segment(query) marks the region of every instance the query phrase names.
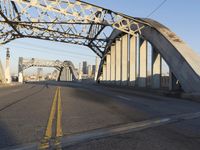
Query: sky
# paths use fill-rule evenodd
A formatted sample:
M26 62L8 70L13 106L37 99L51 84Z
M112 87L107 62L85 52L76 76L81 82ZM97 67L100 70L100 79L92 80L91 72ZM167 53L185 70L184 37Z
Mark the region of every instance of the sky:
M3 66L5 66L5 56L6 48L9 47L11 52L11 73L16 75L18 67L18 57L37 58L53 60L71 60L77 67L80 62L86 60L90 64L95 64L95 55L90 49L86 47L68 44L63 43L53 42L31 39L18 39L0 47L0 58L2 62ZM149 17L163 24L169 28L185 41L193 50L200 54L200 27L200 0L167 0L163 6ZM97 5L119 12L135 17L140 17L145 18L164 0L102 0L84 0L87 2Z

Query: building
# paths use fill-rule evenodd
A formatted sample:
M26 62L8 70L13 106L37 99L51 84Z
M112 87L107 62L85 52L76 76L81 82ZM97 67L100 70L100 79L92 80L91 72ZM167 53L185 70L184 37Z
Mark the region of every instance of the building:
M96 66L94 65L92 65L92 74L95 75L96 70Z
M87 65L87 61L83 61L83 66L82 70L83 74L88 74Z

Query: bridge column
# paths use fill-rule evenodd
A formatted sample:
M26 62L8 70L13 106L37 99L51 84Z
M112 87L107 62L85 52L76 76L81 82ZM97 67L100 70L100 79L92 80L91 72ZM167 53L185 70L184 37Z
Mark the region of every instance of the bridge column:
M129 85L131 86L135 86L136 84L137 70L136 71L137 61L137 38L136 36L132 36L131 38L130 36L130 45L129 60Z
M79 63L79 71L78 80L81 81L82 79L82 70L81 63Z
M96 82L98 73L99 67L99 61L98 56L96 56L95 65L95 77L94 79Z
M68 67L68 71L69 81L72 81L72 74L70 69Z
M107 54L106 59L106 71L107 69L106 74L106 82L109 83L111 75L111 55L109 54Z
M106 72L107 68L106 70L106 64L103 64L103 83L107 82L106 81Z
M152 88L157 89L159 89L161 86L161 56L155 48L153 48L152 51Z
M70 74L70 70L71 69L67 68L67 81L68 81L72 80L70 78L71 74L70 76L71 72Z
M147 70L147 41L140 38L139 43L140 44L139 51L139 73L138 86L141 87L146 87Z
M114 85L116 78L115 80L116 72L116 55L115 57L116 51L116 47L117 46L113 45L111 47L111 81Z
M10 70L10 52L8 48L7 47L6 58L6 62L5 75L6 83L9 83L7 84L11 83L11 79Z
M122 47L121 51L122 49L121 55L122 53L122 71L121 69L122 73L122 78L121 76L122 80L122 85L127 85L128 81L128 46L129 48L128 43L129 45L128 38L128 34L127 34L123 36L122 39Z
M115 73L116 80L116 84L120 85L121 83L121 39L117 39L116 42L116 73L115 71L116 75Z

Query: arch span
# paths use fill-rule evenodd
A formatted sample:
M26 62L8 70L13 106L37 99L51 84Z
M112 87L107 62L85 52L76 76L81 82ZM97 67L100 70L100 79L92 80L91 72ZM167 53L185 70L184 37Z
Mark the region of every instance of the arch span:
M24 58L20 57L19 60L18 72L19 76L19 81L22 82L23 82L23 71L31 67L52 67L56 68L59 72L58 80L60 80L60 77L62 73L63 72L67 71L65 69L69 68L70 74L72 74L72 79L77 80L78 78L78 74L72 62L70 61L66 61L62 62L58 60L54 61L50 60L45 60L33 58L29 59L28 58ZM68 73L67 76L69 76Z
M140 36L145 40L146 40L152 44L154 48L158 51L167 63L169 66L170 70L175 76L179 81L183 90L190 93L193 92L200 92L200 55L195 52L183 41L174 33L169 29L163 25L151 19L139 19L143 21L144 21L148 24L150 24L150 26L145 26L141 31ZM124 34L123 32L118 30L114 30L110 37L110 41L107 46L107 48L104 54L104 57L100 65L99 76L99 78L103 70L103 65L107 54L110 54L111 49L111 45L114 43L117 38L121 38Z

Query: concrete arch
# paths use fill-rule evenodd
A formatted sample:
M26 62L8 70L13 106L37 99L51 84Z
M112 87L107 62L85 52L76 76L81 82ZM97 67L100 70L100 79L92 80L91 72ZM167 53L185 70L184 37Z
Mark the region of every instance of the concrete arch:
M169 29L163 25L151 19L143 19L137 18L148 23L150 26L146 25L141 31L140 35L146 40L152 44L159 52L165 60L169 66L171 71L179 81L181 85L183 90L188 93L191 93L200 92L200 56L196 53L184 42L174 33ZM107 49L104 54L104 59L108 52L109 52L110 48L109 48L115 39L123 34L124 33L118 30L114 30L110 38L111 39L107 46ZM103 58L100 67L101 68L100 73L102 70L102 65L104 60Z

